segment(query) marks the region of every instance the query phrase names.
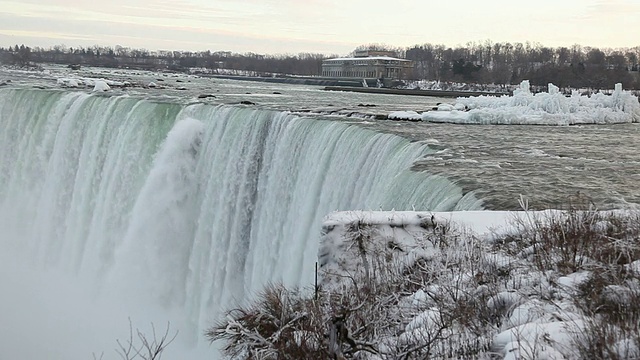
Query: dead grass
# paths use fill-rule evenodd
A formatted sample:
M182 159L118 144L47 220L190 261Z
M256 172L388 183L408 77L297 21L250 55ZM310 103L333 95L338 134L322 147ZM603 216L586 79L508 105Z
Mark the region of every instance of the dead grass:
M575 348L580 358L620 359L635 357L634 347L640 347L640 278L631 265L640 258L640 215L574 209L565 212L529 213L526 218L515 223L517 231L488 245L451 227L425 222L425 237L420 240L431 255L400 263L397 256L405 251L402 244L392 240L377 246L373 229L362 223L351 224L347 227L354 256L359 261L356 273L332 274L345 280L330 288L322 288L316 301L310 292L271 285L249 306L229 311L227 318L214 325L206 334L211 341L223 340L225 355L235 359L388 359L492 358L492 337L504 330L515 303L500 304L500 294L513 292L554 305L561 287L551 281L556 290L539 290L524 280L528 272L538 272L554 279L577 272L589 272L587 280L579 284L571 298L575 306L587 320L584 333L575 339ZM430 320L412 330L409 322L430 312ZM503 264L499 254L521 260L516 264ZM423 299L416 302L416 293L424 293Z
M590 210L571 210L564 212L550 211L544 215L529 213L528 217L516 221L517 232L504 238L497 244L506 248L510 248L513 254L517 254L527 249L531 249L533 256L532 261L539 270L544 271L551 270L558 271L563 274L568 274L581 270L587 270L598 264L611 264L624 265L640 259L640 214L625 214L613 212L602 212L592 209Z

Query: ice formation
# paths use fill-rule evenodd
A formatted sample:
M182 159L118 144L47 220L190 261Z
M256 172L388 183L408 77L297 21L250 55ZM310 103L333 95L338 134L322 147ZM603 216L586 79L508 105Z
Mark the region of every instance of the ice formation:
M101 92L110 90L110 87L105 81L99 80L95 82L95 83L93 91L96 92Z
M444 104L440 105L436 111L423 112L420 117L423 121L443 123L474 124L562 125L630 123L640 122L640 104L637 97L622 89L622 84L616 84L615 89L611 95L606 95L600 92L590 96L582 95L575 91L569 96L564 96L554 84L548 84L548 92L531 94L529 81L524 80L514 92L512 96L485 96L458 98L454 105ZM415 116L401 116L407 114L391 113L388 118L412 120Z
M130 86L130 82L123 81L125 82L99 78L79 77L69 78L62 77L57 79L57 86L65 88L90 87L96 88L97 85L101 90L97 91L104 91L104 85L106 85L110 88L111 87L123 87Z

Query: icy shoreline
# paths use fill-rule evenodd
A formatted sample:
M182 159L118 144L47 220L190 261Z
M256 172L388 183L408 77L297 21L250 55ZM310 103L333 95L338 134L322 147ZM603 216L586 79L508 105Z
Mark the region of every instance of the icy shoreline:
M490 96L464 97L458 98L455 104L442 104L435 110L421 113L406 111L391 112L387 118L394 120L420 120L428 122L441 123L489 125L562 125L635 123L640 122L640 104L637 97L622 89L622 84L616 84L614 92L610 95L599 93L589 96L581 95L576 91L569 97L564 96L555 85L549 83L549 92L543 93L531 94L529 81L523 81L512 97L507 95L499 97Z

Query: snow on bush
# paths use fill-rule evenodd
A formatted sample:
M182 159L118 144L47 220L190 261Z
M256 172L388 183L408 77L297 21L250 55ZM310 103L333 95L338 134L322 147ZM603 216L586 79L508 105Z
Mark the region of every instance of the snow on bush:
M582 95L575 90L569 98L562 94L557 86L549 83L548 91L535 94L531 94L529 81L524 80L514 92L512 96L483 96L458 98L455 105L444 104L439 106L436 111L428 111L421 114L422 121L465 124L497 124L546 125L604 124L640 122L640 104L637 97L622 89L622 84L617 84L611 96L599 93L590 96ZM392 113L398 118L398 113ZM416 116L408 117L412 119Z
M318 288L304 291L271 285L252 305L232 311L208 332L209 339L223 341L224 354L237 359L262 358L415 359L439 358L568 359L601 358L620 359L637 357L640 339L640 273L634 271L640 258L640 215L625 213L606 213L588 209L582 210L508 213L504 212L429 213L411 212L335 212L325 218L318 257L320 282Z

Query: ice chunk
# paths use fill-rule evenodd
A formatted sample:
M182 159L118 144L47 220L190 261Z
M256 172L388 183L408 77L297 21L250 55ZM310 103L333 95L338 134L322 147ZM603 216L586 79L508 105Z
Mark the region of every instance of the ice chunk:
M110 87L105 81L101 80L96 80L95 83L93 91L96 92L102 92L110 90Z
M388 118L392 120L420 120L422 119L421 115L414 111L396 111L396 112L389 113Z

